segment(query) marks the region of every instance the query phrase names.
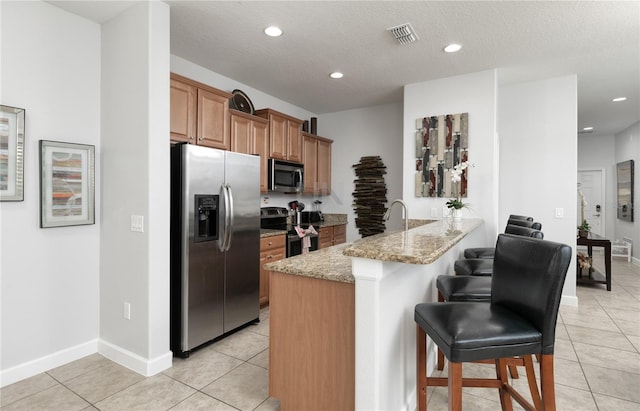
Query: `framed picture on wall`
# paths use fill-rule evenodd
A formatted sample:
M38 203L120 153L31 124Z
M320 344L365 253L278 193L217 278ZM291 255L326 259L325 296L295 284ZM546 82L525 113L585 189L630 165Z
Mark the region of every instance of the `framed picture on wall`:
M0 201L24 201L24 195L23 183L24 156L25 116L25 109L23 109L4 105L0 105Z
M40 140L39 144L40 150L40 227L44 228L65 226L95 224L95 146L42 140Z

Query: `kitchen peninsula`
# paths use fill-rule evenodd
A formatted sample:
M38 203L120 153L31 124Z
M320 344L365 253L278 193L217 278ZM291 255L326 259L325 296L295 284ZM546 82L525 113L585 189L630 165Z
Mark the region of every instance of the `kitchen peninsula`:
M487 245L480 219L464 219L456 223L444 220L403 231L386 233L264 265L271 272L270 309L270 395L280 400L282 411L299 409L368 410L395 410L415 408L415 325L412 312L416 303L436 300L435 277L452 272L453 261L459 258L464 248Z

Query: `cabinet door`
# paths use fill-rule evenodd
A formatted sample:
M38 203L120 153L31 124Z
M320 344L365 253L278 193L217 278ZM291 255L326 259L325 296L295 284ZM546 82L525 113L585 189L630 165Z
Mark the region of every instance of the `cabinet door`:
M331 149L332 143L318 139L317 144L317 189L320 194L327 195L331 193Z
M220 149L229 150L230 148L228 125L228 97L219 95L207 90L198 89L198 99L197 103L198 109L197 144Z
M286 152L287 154L287 120L283 117L271 114L269 124L270 132L269 130L270 138L270 157L285 160L287 159Z
M252 150L253 148L251 143L253 122L249 119L232 114L230 116L230 135L231 151L247 154L252 154Z
M304 165L304 194L315 194L317 190L318 175L317 171L318 163L318 140L314 137L304 134L302 135L302 162Z
M333 243L334 245L341 244L346 242L346 225L336 225L338 226L333 226Z
M301 163L302 161L302 150L301 127L301 123L291 120L287 120L287 158L289 161Z
M260 242L260 275L259 298L261 306L267 305L269 301L269 271L263 268L264 264L280 260L285 258L285 240L284 236L278 236L274 237L261 238Z
M194 143L196 124L196 107L197 91L196 87L184 83L177 80L171 79L170 82L170 140L173 142L189 142Z
M261 122L257 120L254 120L252 130L253 134L252 139L252 149L251 154L258 154L260 157L260 193L268 193L268 169L269 147L269 132L268 121Z
M321 227L319 233L319 249L330 247L333 245L333 228L334 227L331 226L327 227Z

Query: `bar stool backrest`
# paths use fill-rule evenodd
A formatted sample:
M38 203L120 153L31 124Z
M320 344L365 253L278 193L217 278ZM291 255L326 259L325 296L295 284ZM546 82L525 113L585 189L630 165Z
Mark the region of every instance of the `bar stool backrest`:
M516 313L526 321L531 322L542 334L542 354L553 354L557 316L562 290L572 254L572 248L564 244L543 240L507 234L500 234L497 240L491 285L491 304L503 307Z
M535 238L542 239L544 238L542 231L531 228L526 227L517 225L508 224L505 230L505 234L513 234L522 236Z

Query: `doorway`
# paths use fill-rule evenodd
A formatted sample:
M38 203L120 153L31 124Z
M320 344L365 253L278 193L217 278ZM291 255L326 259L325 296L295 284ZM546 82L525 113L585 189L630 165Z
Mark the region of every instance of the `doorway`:
M593 233L604 236L605 230L605 218L606 212L604 204L605 180L605 170L601 169L595 169L593 170L579 170L577 179L578 183L578 190L582 192L586 203L584 206L584 218L589 224ZM581 196L578 193L577 200L577 225L581 225L582 205Z

